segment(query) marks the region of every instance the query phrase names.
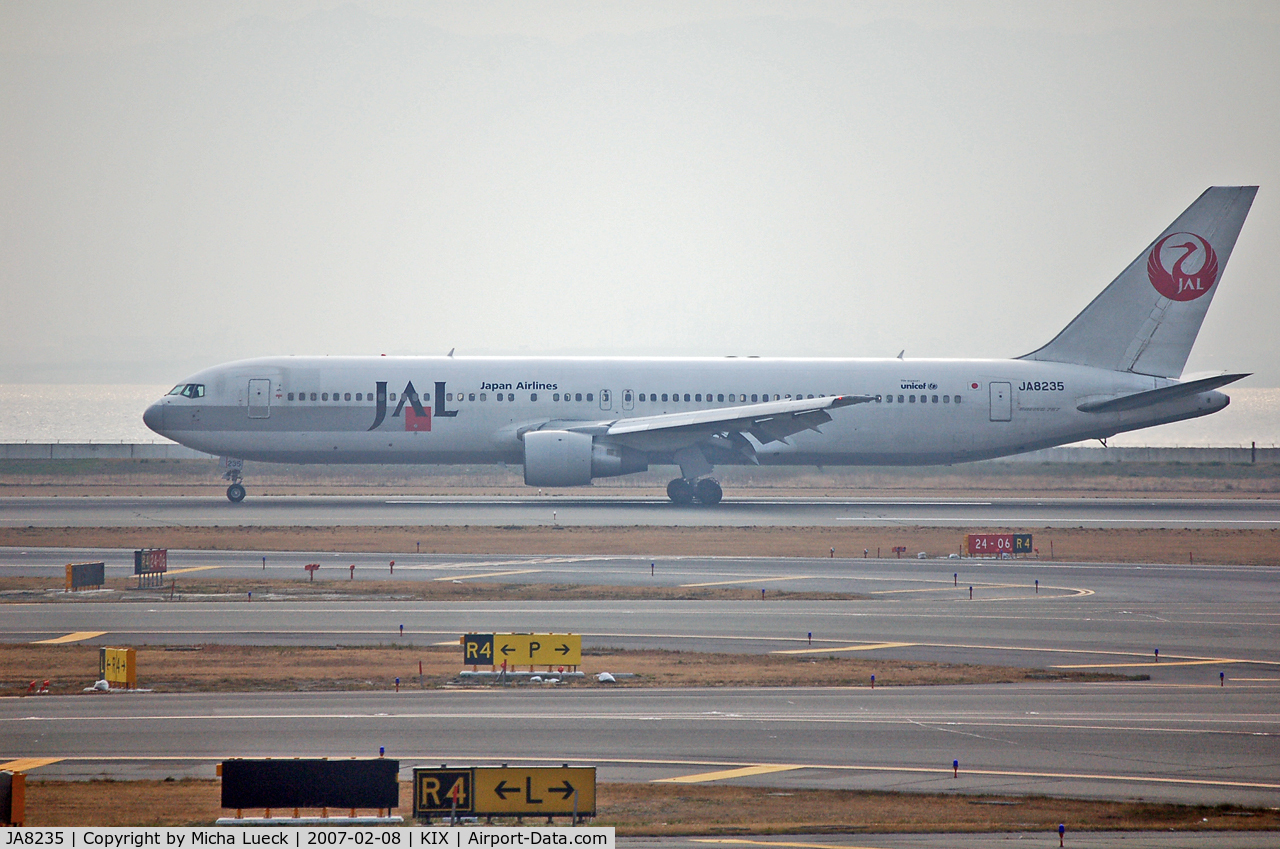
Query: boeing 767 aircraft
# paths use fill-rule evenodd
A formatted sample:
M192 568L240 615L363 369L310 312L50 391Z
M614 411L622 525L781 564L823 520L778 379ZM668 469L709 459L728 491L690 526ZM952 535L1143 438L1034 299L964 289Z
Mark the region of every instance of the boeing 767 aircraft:
M1047 345L1015 359L396 357L276 357L244 360L210 368L187 378L144 412L147 427L186 446L224 458L232 503L246 497L240 471L244 460L296 463L522 463L526 485L542 487L589 485L593 479L643 471L653 464L680 467L666 492L677 504L720 502L723 490L712 476L714 465L904 465L949 464L1014 454L1206 415L1227 407L1229 396L1215 390L1248 375L1228 374L1183 382L1179 379L1256 192L1256 187L1210 187Z

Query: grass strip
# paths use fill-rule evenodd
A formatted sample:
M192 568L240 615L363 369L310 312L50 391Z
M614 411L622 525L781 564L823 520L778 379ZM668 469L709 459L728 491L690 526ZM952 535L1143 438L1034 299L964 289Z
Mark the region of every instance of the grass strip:
M106 527L102 528L0 527L0 546L17 547L156 548L259 552L275 551L508 555L558 554L562 555L641 556L828 557L833 548L837 558L855 560L867 554L890 556L896 545L937 558L960 552L964 533L999 532L1033 532L1040 559L1071 562L1238 564L1274 564L1280 547L1280 529L1162 528L1054 528L974 526L966 529L911 526L890 528L840 527L774 527L548 526L399 526L377 527L322 526ZM983 560L966 560L979 567Z
M463 668L460 648L392 643L388 634L388 645L353 647L246 646L230 645L137 647L138 687L161 692L349 691L394 689L397 676L404 690L497 685L459 682L458 674ZM1147 678L1074 670L1045 670L1016 667L869 658L865 657L762 655L675 651L587 650L582 660L586 679L570 686L675 687L869 687L873 673L878 687L970 684L1139 680ZM50 693L79 694L97 678L99 652L96 646L77 644L31 645L0 645L0 696L24 694L31 682L49 681ZM601 671L635 674L609 686L597 683L593 675ZM93 693L86 698L113 698L110 694ZM552 686L533 684L511 684L515 686Z
M896 793L872 791L783 789L766 787L715 785L681 786L644 783L602 783L597 786L597 817L591 824L616 827L619 836L898 833L1041 833L1055 836L1058 823L1067 823L1069 833L1084 831L1166 832L1173 831L1280 831L1280 811L1231 805L1172 805L1137 801L1117 802L1026 796ZM217 817L235 813L220 808L220 781L199 779L148 781L43 781L35 773L27 778L27 826L194 826L211 824ZM399 814L411 820L412 783L402 781ZM302 815L319 815L321 811L303 810ZM513 820L495 820L500 824L514 824Z

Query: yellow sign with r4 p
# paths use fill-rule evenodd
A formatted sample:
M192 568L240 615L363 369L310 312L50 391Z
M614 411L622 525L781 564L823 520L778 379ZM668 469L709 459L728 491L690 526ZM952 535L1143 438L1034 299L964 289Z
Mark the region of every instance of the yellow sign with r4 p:
M581 666L581 634L467 634L462 639L464 650L464 663L470 665L501 666L505 660L508 667L529 666Z

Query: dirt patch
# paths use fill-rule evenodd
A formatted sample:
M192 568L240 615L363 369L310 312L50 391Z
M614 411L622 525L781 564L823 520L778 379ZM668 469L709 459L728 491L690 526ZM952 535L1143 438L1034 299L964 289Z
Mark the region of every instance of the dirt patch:
M1122 529L999 527L958 529L911 526L891 529L848 527L555 527L510 526L284 527L233 526L162 528L0 528L0 546L21 547L158 548L241 551L319 551L400 554L414 553L503 555L529 554L682 556L828 557L832 548L838 557L891 556L894 546L905 546L910 556L920 551L937 558L960 552L964 532L1032 532L1041 559L1075 562L1274 564L1280 557L1280 529L1126 528Z
M837 833L957 833L1038 832L1050 837L1062 822L1071 831L1267 831L1280 829L1280 813L1274 810L1225 805L1209 806L1162 805L1138 802L1104 802L1038 797L920 794L827 790L780 790L771 788L706 785L680 787L666 784L604 783L597 786L597 818L590 824L616 827L618 836ZM201 826L235 812L220 808L221 783L215 780L41 782L34 774L27 779L27 826ZM398 813L411 822L412 783L402 782ZM320 811L303 809L301 815L320 815Z
M162 692L199 692L391 690L399 677L402 689L497 686L461 681L461 648L391 644L371 647L177 646L138 647L136 651L139 687ZM570 686L741 687L867 687L875 674L877 686L903 686L1061 681L1136 680L1132 677L1088 672L1028 669L1016 667L808 655L755 655L670 651L584 650L582 670L589 675ZM48 680L51 694L79 694L98 677L99 649L92 645L0 645L0 696L23 694L32 682ZM631 673L610 686L595 682L595 672ZM114 698L112 694L88 693L85 698Z

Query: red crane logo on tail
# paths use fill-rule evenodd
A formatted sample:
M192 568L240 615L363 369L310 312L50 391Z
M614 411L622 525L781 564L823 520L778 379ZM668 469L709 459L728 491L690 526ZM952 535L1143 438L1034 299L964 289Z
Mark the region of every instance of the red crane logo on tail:
M1149 278L1153 286L1161 295L1175 301L1190 301L1198 298L1210 291L1217 279L1219 268L1216 254L1207 240L1196 234L1178 232L1167 235L1158 241L1151 250L1147 266Z

